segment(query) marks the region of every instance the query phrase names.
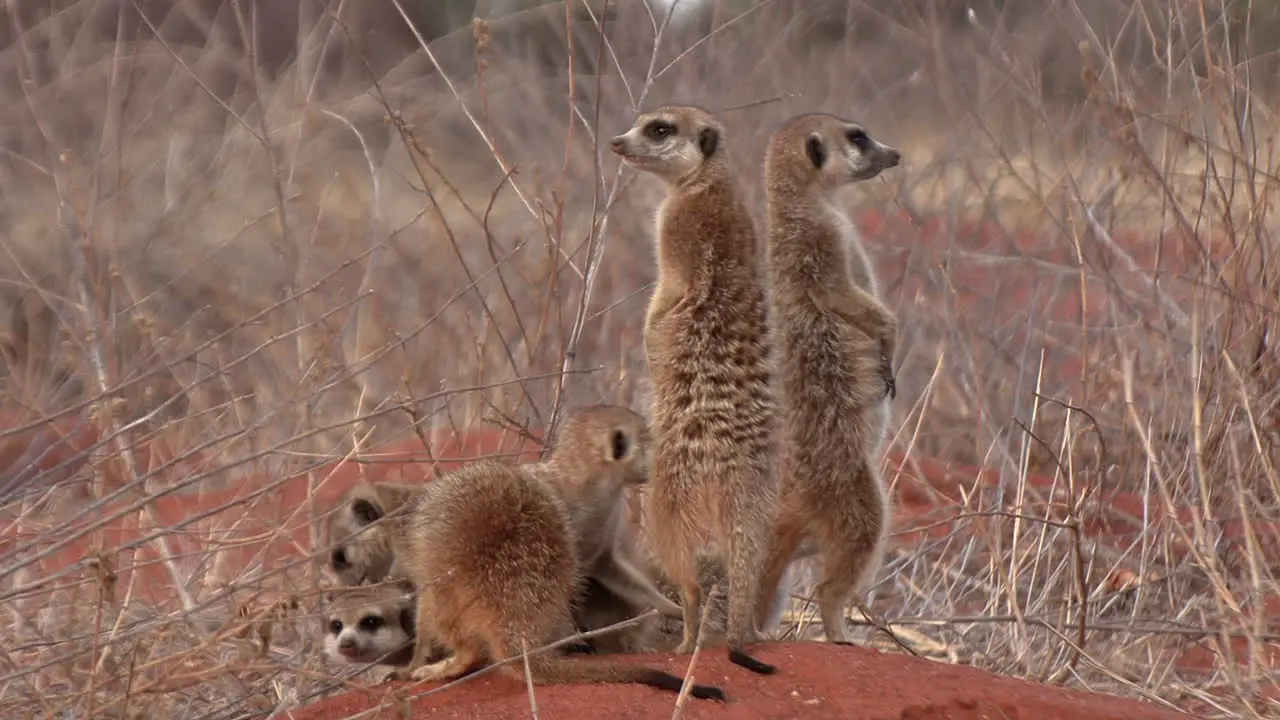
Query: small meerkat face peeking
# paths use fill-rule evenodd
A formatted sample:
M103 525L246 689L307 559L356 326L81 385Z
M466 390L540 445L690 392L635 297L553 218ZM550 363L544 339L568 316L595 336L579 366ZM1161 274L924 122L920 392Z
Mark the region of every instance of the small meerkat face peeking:
M335 544L328 557L325 566L331 576L343 585L358 585L364 582L376 582L382 580L390 569L392 557L385 535L387 531L381 526L372 528L367 527L382 517L384 513L378 505L366 498L356 498L337 510L329 525L330 542Z
M710 114L695 108L664 107L638 116L628 131L611 139L610 149L635 169L654 174L671 183L677 182L693 173L721 150L723 131L719 124Z
M412 604L405 598L397 602L378 602L362 607L350 604L330 612L326 621L324 645L325 655L337 663L356 663L387 662L389 655L412 645L414 641L413 632Z
M805 153L816 172L818 181L825 189L834 190L845 184L867 180L875 177L885 170L900 165L901 155L898 150L875 140L861 125L840 121L823 123L805 137Z

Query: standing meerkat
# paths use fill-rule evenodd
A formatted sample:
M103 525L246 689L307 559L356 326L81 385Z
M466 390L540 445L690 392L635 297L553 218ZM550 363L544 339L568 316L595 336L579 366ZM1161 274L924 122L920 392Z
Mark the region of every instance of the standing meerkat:
M780 508L768 561L764 565L757 619L766 615L780 576L804 540L813 539L823 570L815 591L826 636L833 642L848 643L843 611L855 591L876 571L881 561L890 508L877 463L888 421L888 401L896 392L891 364L896 342L896 318L876 296L876 278L851 221L835 202L835 193L844 186L872 178L900 163L900 152L873 139L861 126L828 114L805 114L792 119L770 137L764 164L768 214L767 247L771 277L771 318L778 347L778 374L782 397L783 441L779 456Z
M643 418L623 406L597 406L577 409L565 419L555 448L545 462L519 466L492 461L475 462L425 485L406 513L389 520L389 533L398 564L417 589L416 626L417 646L408 674L416 680L446 680L460 677L479 665L506 660L573 634L572 607L581 583L580 539L593 530L574 525L590 515L574 515L573 507L587 497L594 503L611 494L620 501L624 485L645 481L651 453ZM683 680L665 671L629 664L543 653L526 658L535 683L634 682L678 693ZM453 649L451 658L427 665L426 652L433 641ZM690 693L696 698L725 699L722 690L713 686L693 685ZM501 671L515 678L524 678L521 664L506 664Z
M748 655L743 648L759 640L753 621L758 579L776 509L777 483L773 470L776 407L771 381L769 328L756 229L729 166L724 127L710 112L691 106L666 106L639 116L627 132L612 139L610 148L629 165L665 180L668 192L657 213L658 280L645 317L644 344L653 386L654 460L647 509L652 550L664 573L679 587L684 625L678 652L690 652L697 641L701 601L696 557L710 535L723 553L730 587L726 638L730 662L765 675L777 669Z

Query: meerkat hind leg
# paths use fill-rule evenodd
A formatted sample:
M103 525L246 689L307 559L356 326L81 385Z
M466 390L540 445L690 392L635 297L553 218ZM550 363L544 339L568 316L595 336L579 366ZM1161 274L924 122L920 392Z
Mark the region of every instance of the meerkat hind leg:
M696 647L700 624L701 587L696 578L696 573L691 573L691 577L679 583L683 619L682 640L675 650L676 654L684 654L691 653Z
M862 566L866 563L869 552L861 547L860 538L854 538L844 535L844 542L838 542L835 537L823 538L821 549L821 578L814 590L826 637L830 642L840 644L851 644L849 640L845 612L855 589Z
M805 535L803 529L787 522L779 527L770 546L759 581L754 616L757 627L763 627L777 608L780 583L783 575L794 558Z

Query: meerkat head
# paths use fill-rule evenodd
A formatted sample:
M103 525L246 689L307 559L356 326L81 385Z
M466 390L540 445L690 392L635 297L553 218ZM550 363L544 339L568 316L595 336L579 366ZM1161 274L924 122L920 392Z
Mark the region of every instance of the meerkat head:
M394 556L386 523L373 524L386 515L388 511L374 486L367 483L361 483L350 490L330 517L328 524L328 541L330 549L325 564L326 570L342 585L358 585L364 582L380 582L390 572Z
M628 408L615 405L598 405L576 408L567 415L557 434L551 455L543 465L545 475L569 503L572 512L584 525L584 529L599 530L606 520L618 512L625 487L647 483L650 474L652 440L648 424L642 416Z
M628 131L611 139L610 149L628 164L639 170L655 174L670 183L678 183L724 155L723 126L712 114L699 108L688 106L665 106L654 111L639 115Z
M324 653L333 661L339 663L378 663L392 664L415 643L415 603L405 587L389 588L362 587L357 590L326 594L326 599L329 606L324 625Z
M824 190L833 191L845 185L874 178L885 170L898 166L902 160L899 150L877 141L860 125L829 114L811 114L797 117L773 137L769 150L770 162L774 164L783 156L793 157L797 161L789 164L805 168L800 173L807 183L814 183Z

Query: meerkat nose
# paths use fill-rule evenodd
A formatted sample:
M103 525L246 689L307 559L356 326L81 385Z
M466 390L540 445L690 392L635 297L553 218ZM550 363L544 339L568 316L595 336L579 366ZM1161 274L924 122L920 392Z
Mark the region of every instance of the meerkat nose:
M615 137L611 139L610 148L613 153L621 155L623 152L624 144L621 137Z
M901 153L895 149L890 149L886 157L886 163L887 167L894 167L898 166L901 160Z

